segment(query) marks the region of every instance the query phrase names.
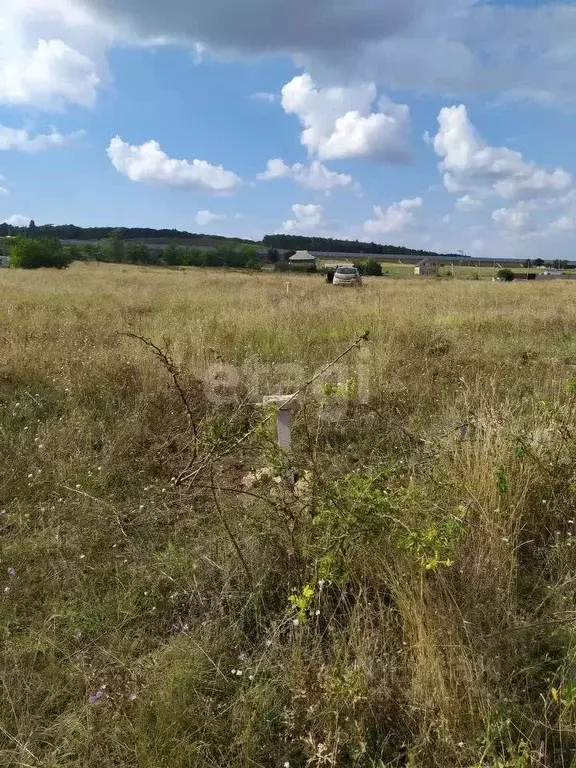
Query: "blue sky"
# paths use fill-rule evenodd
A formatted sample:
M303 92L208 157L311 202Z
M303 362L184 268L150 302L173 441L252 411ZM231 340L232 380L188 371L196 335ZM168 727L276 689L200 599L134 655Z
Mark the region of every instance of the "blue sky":
M483 255L576 257L576 129L576 4L538 1L424 0L236 0L163 0L2 0L0 16L0 221L166 227L258 238L273 231L352 238Z

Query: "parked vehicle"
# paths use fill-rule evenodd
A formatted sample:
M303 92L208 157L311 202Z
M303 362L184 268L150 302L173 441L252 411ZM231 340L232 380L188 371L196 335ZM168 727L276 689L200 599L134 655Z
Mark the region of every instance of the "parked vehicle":
M358 286L362 285L362 279L358 269L355 267L348 265L343 266L338 266L334 274L333 281L333 285L353 285Z

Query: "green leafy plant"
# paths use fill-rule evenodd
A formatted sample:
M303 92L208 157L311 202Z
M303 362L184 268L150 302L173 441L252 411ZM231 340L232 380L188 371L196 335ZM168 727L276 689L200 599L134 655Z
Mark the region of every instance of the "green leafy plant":
M53 268L62 269L68 267L74 259L70 252L65 250L57 238L45 238L35 239L22 237L16 239L11 245L10 258L9 262L11 267L24 269Z

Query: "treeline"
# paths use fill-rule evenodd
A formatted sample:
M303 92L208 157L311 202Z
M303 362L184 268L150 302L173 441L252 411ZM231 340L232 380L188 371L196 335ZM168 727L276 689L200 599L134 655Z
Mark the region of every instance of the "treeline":
M165 248L149 247L144 243L121 239L117 234L96 244L76 245L67 246L67 250L74 256L75 260L151 265L218 267L257 269L261 268L261 262L257 249L249 245L235 245L225 244L215 249L190 248L171 244Z
M216 249L205 249L184 247L171 244L164 248L149 246L141 242L123 240L116 235L95 243L66 244L57 238L35 237L18 237L8 240L0 240L0 257L8 258L11 266L27 269L46 267L65 268L75 261L135 264L144 265L171 266L224 267L240 269L261 269L262 263L258 250L252 245L235 245L227 243ZM263 261L271 261L267 256Z
M4 223L0 224L0 237L13 236L21 236L43 238L57 238L62 240L97 241L115 236L121 240L181 240L202 243L207 241L240 243L249 243L254 242L248 240L214 235L196 234L173 229L129 228L97 227L81 227L73 225L36 225L33 220L28 227L17 227Z
M441 257L441 255L430 251L410 249L403 247L356 241L343 240L328 238L275 234L265 236L263 240L264 246L284 250L305 250L314 252L356 253L374 255L385 255L390 254L406 256ZM444 254L444 256L458 257L460 254Z
M225 244L215 249L205 249L186 247L171 244L164 248L150 247L144 243L122 239L116 234L96 244L90 243L83 245L70 245L65 248L76 260L147 265L217 267L260 269L261 263L258 251L254 246Z

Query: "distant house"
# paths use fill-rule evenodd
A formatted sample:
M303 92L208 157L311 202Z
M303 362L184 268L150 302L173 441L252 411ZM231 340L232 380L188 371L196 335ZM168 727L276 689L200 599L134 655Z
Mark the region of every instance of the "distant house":
M309 251L298 251L289 258L289 264L293 267L312 267L316 265L316 260L315 256L308 252Z
M417 276L434 276L438 275L439 269L438 263L429 259L424 259L417 264L414 268L414 274Z

